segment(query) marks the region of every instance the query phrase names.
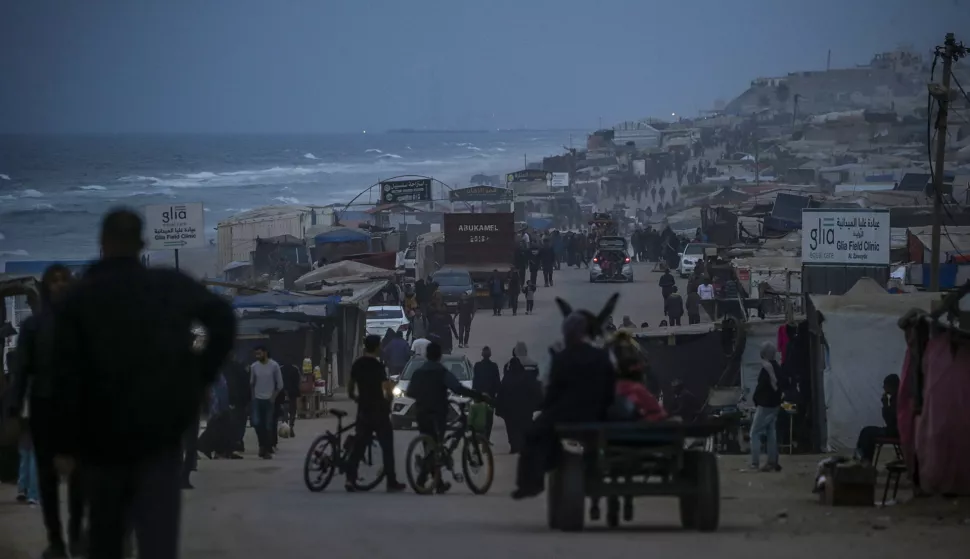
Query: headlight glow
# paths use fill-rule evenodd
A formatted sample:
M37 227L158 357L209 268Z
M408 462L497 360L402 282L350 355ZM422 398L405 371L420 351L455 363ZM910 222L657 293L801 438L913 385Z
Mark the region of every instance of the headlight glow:
M394 387L392 391L393 396L398 397L404 396L403 395L403 391L398 387Z

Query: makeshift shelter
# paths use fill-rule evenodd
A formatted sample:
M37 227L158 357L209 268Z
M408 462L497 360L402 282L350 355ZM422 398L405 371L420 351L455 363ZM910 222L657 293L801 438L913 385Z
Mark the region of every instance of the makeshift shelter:
M344 255L372 252L371 234L360 229L338 226L316 229L309 240L311 247L311 255L315 262L325 257L329 262L339 261Z
M900 327L905 329L909 346L901 377L901 387L898 397L897 413L901 446L909 471L919 473L919 486L922 491L946 495L970 496L970 438L965 433L970 420L970 326L967 319L966 304L970 298L970 281L960 289L949 294L934 312L912 311L899 321ZM962 315L958 324L951 318Z
M809 323L816 336L815 348L812 352L814 383L823 387L824 399L816 399L815 405L820 418L821 447L839 451L849 451L855 447L859 433L864 426L883 426L880 401L884 377L890 374L899 374L905 361L906 343L903 331L896 325L899 318L912 308L930 310L931 301L940 298L937 293L890 294L872 279L862 278L844 295L809 295Z
M315 285L336 285L341 284L367 282L377 279L392 279L395 275L395 271L377 267L353 260L345 260L323 266L311 271L295 280L295 284L298 289L308 289Z

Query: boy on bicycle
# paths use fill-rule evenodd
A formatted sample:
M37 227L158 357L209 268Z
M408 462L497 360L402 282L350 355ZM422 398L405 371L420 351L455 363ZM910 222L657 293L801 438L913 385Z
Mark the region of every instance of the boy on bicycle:
M442 348L438 343L432 342L425 347L426 362L414 372L405 396L414 400L417 428L420 434L432 437L438 445L442 442L446 427L449 408L449 391L458 396L471 398L479 402L488 401L488 396L478 391L467 388L460 383L451 371L441 364ZM433 473L436 483L437 493L443 493L450 489L450 484L441 481L440 464L437 464ZM422 471L417 482L422 486L430 472Z

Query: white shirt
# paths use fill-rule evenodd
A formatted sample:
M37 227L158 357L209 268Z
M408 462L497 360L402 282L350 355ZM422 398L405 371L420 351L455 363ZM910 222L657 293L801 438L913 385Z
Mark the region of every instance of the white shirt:
M698 286L697 291L702 300L709 300L714 298L714 289L712 284L702 284Z
M431 344L430 340L424 338L420 338L413 341L411 347L412 352L416 356L422 357L426 357L426 350L427 346Z

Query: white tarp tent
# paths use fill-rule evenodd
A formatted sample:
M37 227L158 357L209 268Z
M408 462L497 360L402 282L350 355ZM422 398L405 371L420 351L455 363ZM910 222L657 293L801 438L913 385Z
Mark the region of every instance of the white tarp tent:
M898 318L914 307L930 311L930 302L940 295L931 293L889 294L870 278L862 278L846 295L810 295L812 306L823 315L822 330L830 350L823 381L826 411L827 442L822 446L834 451L847 451L855 447L860 430L868 425L882 426L881 405L882 383L887 374L901 374L906 348L904 333L897 325Z

